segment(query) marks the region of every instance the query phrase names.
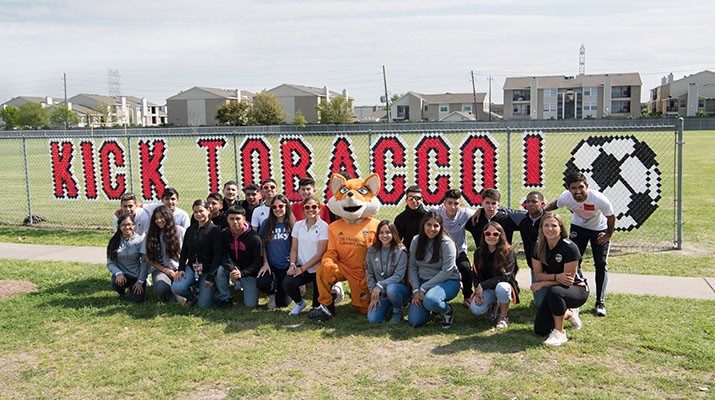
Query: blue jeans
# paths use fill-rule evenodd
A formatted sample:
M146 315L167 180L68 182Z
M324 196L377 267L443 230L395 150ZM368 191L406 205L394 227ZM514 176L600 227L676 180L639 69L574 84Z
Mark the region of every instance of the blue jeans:
M388 310L392 309L394 313L399 313L401 314L403 306L409 298L409 292L405 284L401 283L391 283L381 295L381 299L379 305L375 308L371 310L368 310L367 317L369 323L382 323L387 315Z
M429 319L431 312L442 314L446 313L450 308L447 303L456 297L460 289L460 280L449 280L440 283L428 290L421 305L417 307L414 303L410 303L408 313L408 322L414 327L420 327L426 324Z
M215 285L210 288L205 287L206 277L205 273L200 276L198 281L195 280L195 274L193 268L187 267L185 270L185 276L180 280L176 280L172 283L171 288L173 293L179 296L186 298L187 301L193 301L195 297L191 289L194 285L198 287L198 301L197 303L200 308L207 308L213 305L215 290L216 292Z
M483 291L482 298L483 296L483 301L481 305L476 305L476 297L472 299L469 309L473 314L478 316L486 313L491 305L496 302L500 304L508 304L511 300L512 292L513 288L508 282L499 282L494 290L488 289Z
M256 282L257 282L257 278L253 277L242 277L236 284L236 290L242 290L243 294L243 302L245 307L250 308L256 307L258 303L259 293ZM215 282L215 286L218 293L218 299L225 302L230 301L232 297L230 286L230 270L221 265L217 271Z

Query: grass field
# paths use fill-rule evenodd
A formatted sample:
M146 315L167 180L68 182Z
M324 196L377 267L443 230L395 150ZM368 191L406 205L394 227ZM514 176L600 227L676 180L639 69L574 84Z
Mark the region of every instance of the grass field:
M284 311L250 310L187 310L176 304L161 304L151 300L139 306L118 301L109 287L108 273L102 266L52 262L39 263L0 261L0 279L26 279L35 282L38 291L0 302L0 398L182 398L189 399L232 398L319 398L323 399L462 398L712 398L715 369L715 306L713 302L618 295L610 296L609 318L597 319L584 309L584 330L570 333L571 342L559 349L544 348L531 331L530 295L524 293L522 304L512 310L510 328L497 332L487 322L473 318L461 306L456 309L456 325L447 333L434 324L419 330L406 326L370 326L346 304L338 307L339 318L323 325L315 325L304 318L289 318Z

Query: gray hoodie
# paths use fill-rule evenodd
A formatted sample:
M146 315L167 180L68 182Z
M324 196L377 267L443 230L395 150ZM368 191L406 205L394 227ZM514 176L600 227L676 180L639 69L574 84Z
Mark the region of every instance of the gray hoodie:
M439 283L449 280L460 280L461 277L456 265L456 248L454 242L445 234L440 245L440 258L434 263L429 262L432 256L434 241L430 240L427 245L424 260L417 260L416 255L419 236L415 236L410 247L410 254L408 266L409 276L410 282L414 293L419 290L426 292Z
M406 250L402 247L395 247L391 252L389 247L384 247L378 251L374 246L370 246L367 251L366 258L366 272L368 287L370 293L375 287L379 287L382 292L386 291L387 286L394 283L400 283L403 281L407 267L407 262L408 256Z

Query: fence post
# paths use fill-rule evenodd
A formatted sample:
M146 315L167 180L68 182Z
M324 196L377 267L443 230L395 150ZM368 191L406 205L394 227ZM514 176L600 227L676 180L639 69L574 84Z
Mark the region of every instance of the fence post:
M237 140L237 136L238 132L234 131L233 132L233 137L234 159L234 168L235 176L234 178L235 182L239 182L238 177L238 161ZM246 187L245 186L242 181L240 188Z
M676 131L676 189L676 234L675 249L680 250L682 249L683 235L683 180L683 140L684 118L680 117L677 124Z
M129 183L130 189L129 187L130 192L134 192L133 186L132 157L131 144L130 137L126 132L126 125L125 128L125 132L127 143L128 163Z
M511 199L511 164L512 160L511 155L511 129L507 127L506 135L507 133L507 204L508 208L512 208Z
M26 138L23 137L22 140L24 160L24 166L26 189L27 200L28 212L29 217L28 218L30 226L34 223L33 218L30 182L28 166L28 159L26 142Z

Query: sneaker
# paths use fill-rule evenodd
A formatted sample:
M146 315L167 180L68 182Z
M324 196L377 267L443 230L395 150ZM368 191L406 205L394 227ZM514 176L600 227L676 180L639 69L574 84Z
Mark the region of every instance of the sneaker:
M508 316L500 316L496 325L496 328L499 329L504 329L508 327L508 324L509 320Z
M444 329L448 329L452 327L454 318L453 315L453 310L451 305L448 305L449 309L446 313L442 314L442 328Z
M332 288L331 292L333 296L334 300L334 304L338 304L342 302L344 298L344 293L342 285L339 281Z
M486 317L488 321L492 321L496 320L499 314L498 312L498 308L495 302L490 307L487 312Z
M596 304L595 311L595 315L600 317L604 317L608 314L607 313L605 306L602 304Z
M582 329L583 323L581 319L580 318L580 311L579 307L574 309L570 309L572 313L571 317L570 317L569 321L571 325L574 330L578 330Z
M267 304L267 308L270 310L274 309L277 307L275 298L275 294L271 294L273 295L269 295Z
M308 316L309 319L314 320L318 322L323 322L327 321L333 317L333 314L329 311L327 307L322 304L316 307L309 311Z
M543 343L548 346L552 346L556 347L565 344L568 340L566 333L564 331L563 333L555 329L551 331L549 336Z
M291 310L289 313L290 316L296 316L300 314L302 310L306 308L307 304L305 301L301 301L301 302L296 304Z
M118 293L117 298L118 300L122 301L126 300L126 296L125 292L121 292L123 293Z
M231 308L232 304L233 306L233 301L232 299L224 300L216 299L215 302L216 307L219 309L226 309Z
M403 319L402 310L393 310L393 313L391 318L389 321L390 324L399 324L401 323Z

